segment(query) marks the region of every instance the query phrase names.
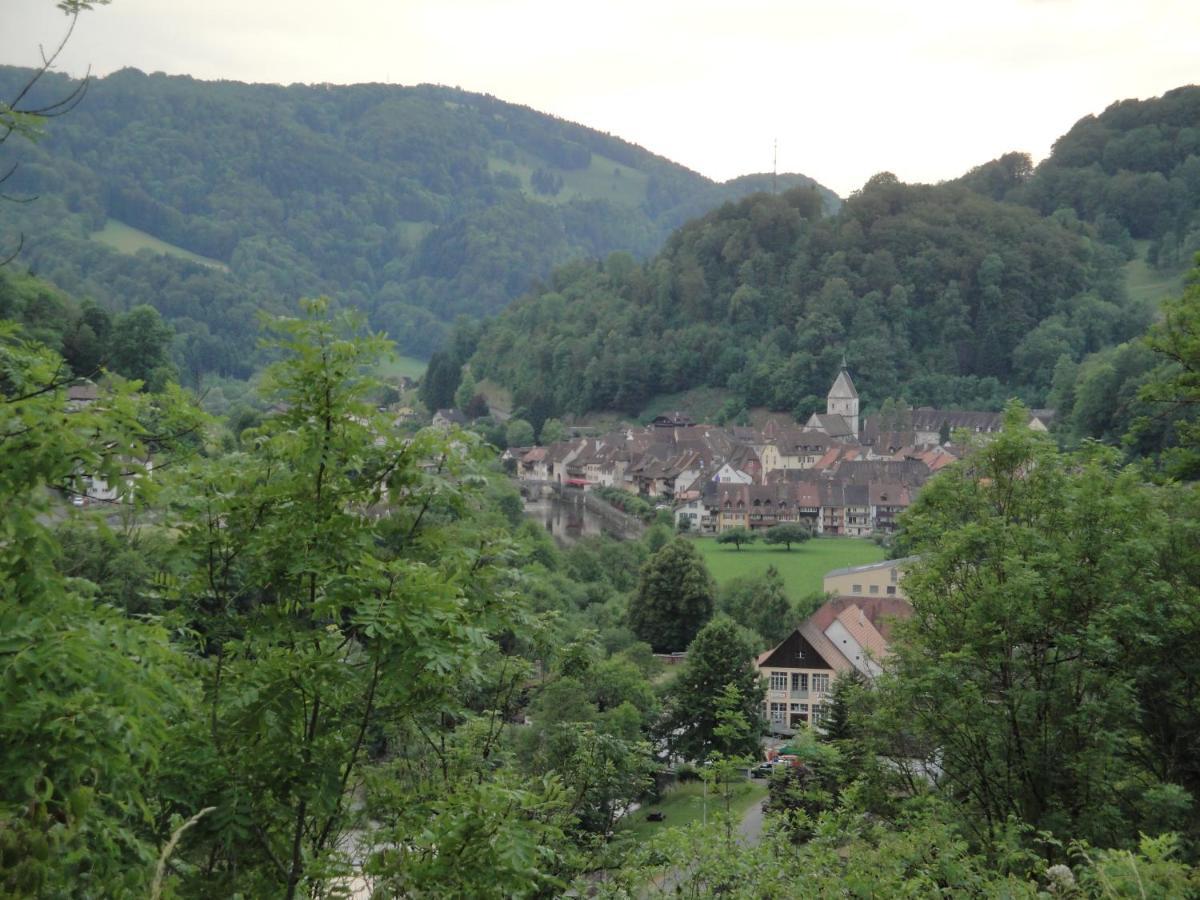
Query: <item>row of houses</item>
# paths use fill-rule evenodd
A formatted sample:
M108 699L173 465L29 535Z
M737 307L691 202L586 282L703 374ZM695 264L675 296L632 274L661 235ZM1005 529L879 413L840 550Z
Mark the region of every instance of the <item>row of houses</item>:
M898 514L908 507L929 476L958 458L962 449L942 439L949 432L991 434L1003 428L1003 414L922 408L894 411L860 420L858 396L848 370L840 370L827 397L827 412L811 416L801 427L771 420L761 429L698 424L679 411L659 416L649 426L580 437L543 447L517 448L505 452L518 478L587 490L599 487L616 488L674 505L678 526L702 533L717 533L733 527L767 528L780 523L805 522L818 534L861 536L894 531ZM1053 414L1048 410L1035 410L1030 415L1029 428L1046 431Z

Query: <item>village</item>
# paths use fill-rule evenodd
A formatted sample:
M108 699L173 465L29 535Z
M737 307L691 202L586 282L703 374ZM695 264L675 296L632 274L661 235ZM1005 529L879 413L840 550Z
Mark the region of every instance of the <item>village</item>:
M503 457L520 482L563 490L619 489L672 508L678 530L716 535L737 527L756 531L782 524L805 524L814 535L861 537L891 534L898 519L933 473L958 459L964 449L952 441L968 435L990 435L1002 429L1003 413L920 408L903 410L902 414L860 416L860 401L849 371L843 366L829 390L825 413L814 413L802 426L771 419L760 429L699 424L681 412L659 415L647 427L630 427L599 435L581 435L544 446L508 449ZM1029 428L1047 432L1055 414L1052 410L1031 410Z

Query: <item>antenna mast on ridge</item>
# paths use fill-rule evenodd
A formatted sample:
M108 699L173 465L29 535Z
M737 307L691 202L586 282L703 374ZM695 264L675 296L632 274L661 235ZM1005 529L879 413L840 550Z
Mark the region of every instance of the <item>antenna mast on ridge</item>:
M773 138L773 161L772 184L772 193L777 195L777 138Z

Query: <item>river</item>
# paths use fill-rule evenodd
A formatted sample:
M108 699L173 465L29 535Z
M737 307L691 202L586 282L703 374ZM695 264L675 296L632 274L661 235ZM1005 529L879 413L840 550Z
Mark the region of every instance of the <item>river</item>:
M545 527L560 543L571 544L585 537L606 535L620 539L639 537L642 526L617 511L606 506L611 512L607 514L600 514L601 502L594 498L584 498L583 494L576 491L569 491L563 498L547 493L526 498L524 504L525 514Z

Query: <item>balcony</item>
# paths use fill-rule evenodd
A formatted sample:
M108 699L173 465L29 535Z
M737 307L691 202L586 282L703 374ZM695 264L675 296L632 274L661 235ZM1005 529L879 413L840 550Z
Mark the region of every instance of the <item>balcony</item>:
M790 698L794 700L807 700L811 693L807 690L800 690L794 689L790 691Z

